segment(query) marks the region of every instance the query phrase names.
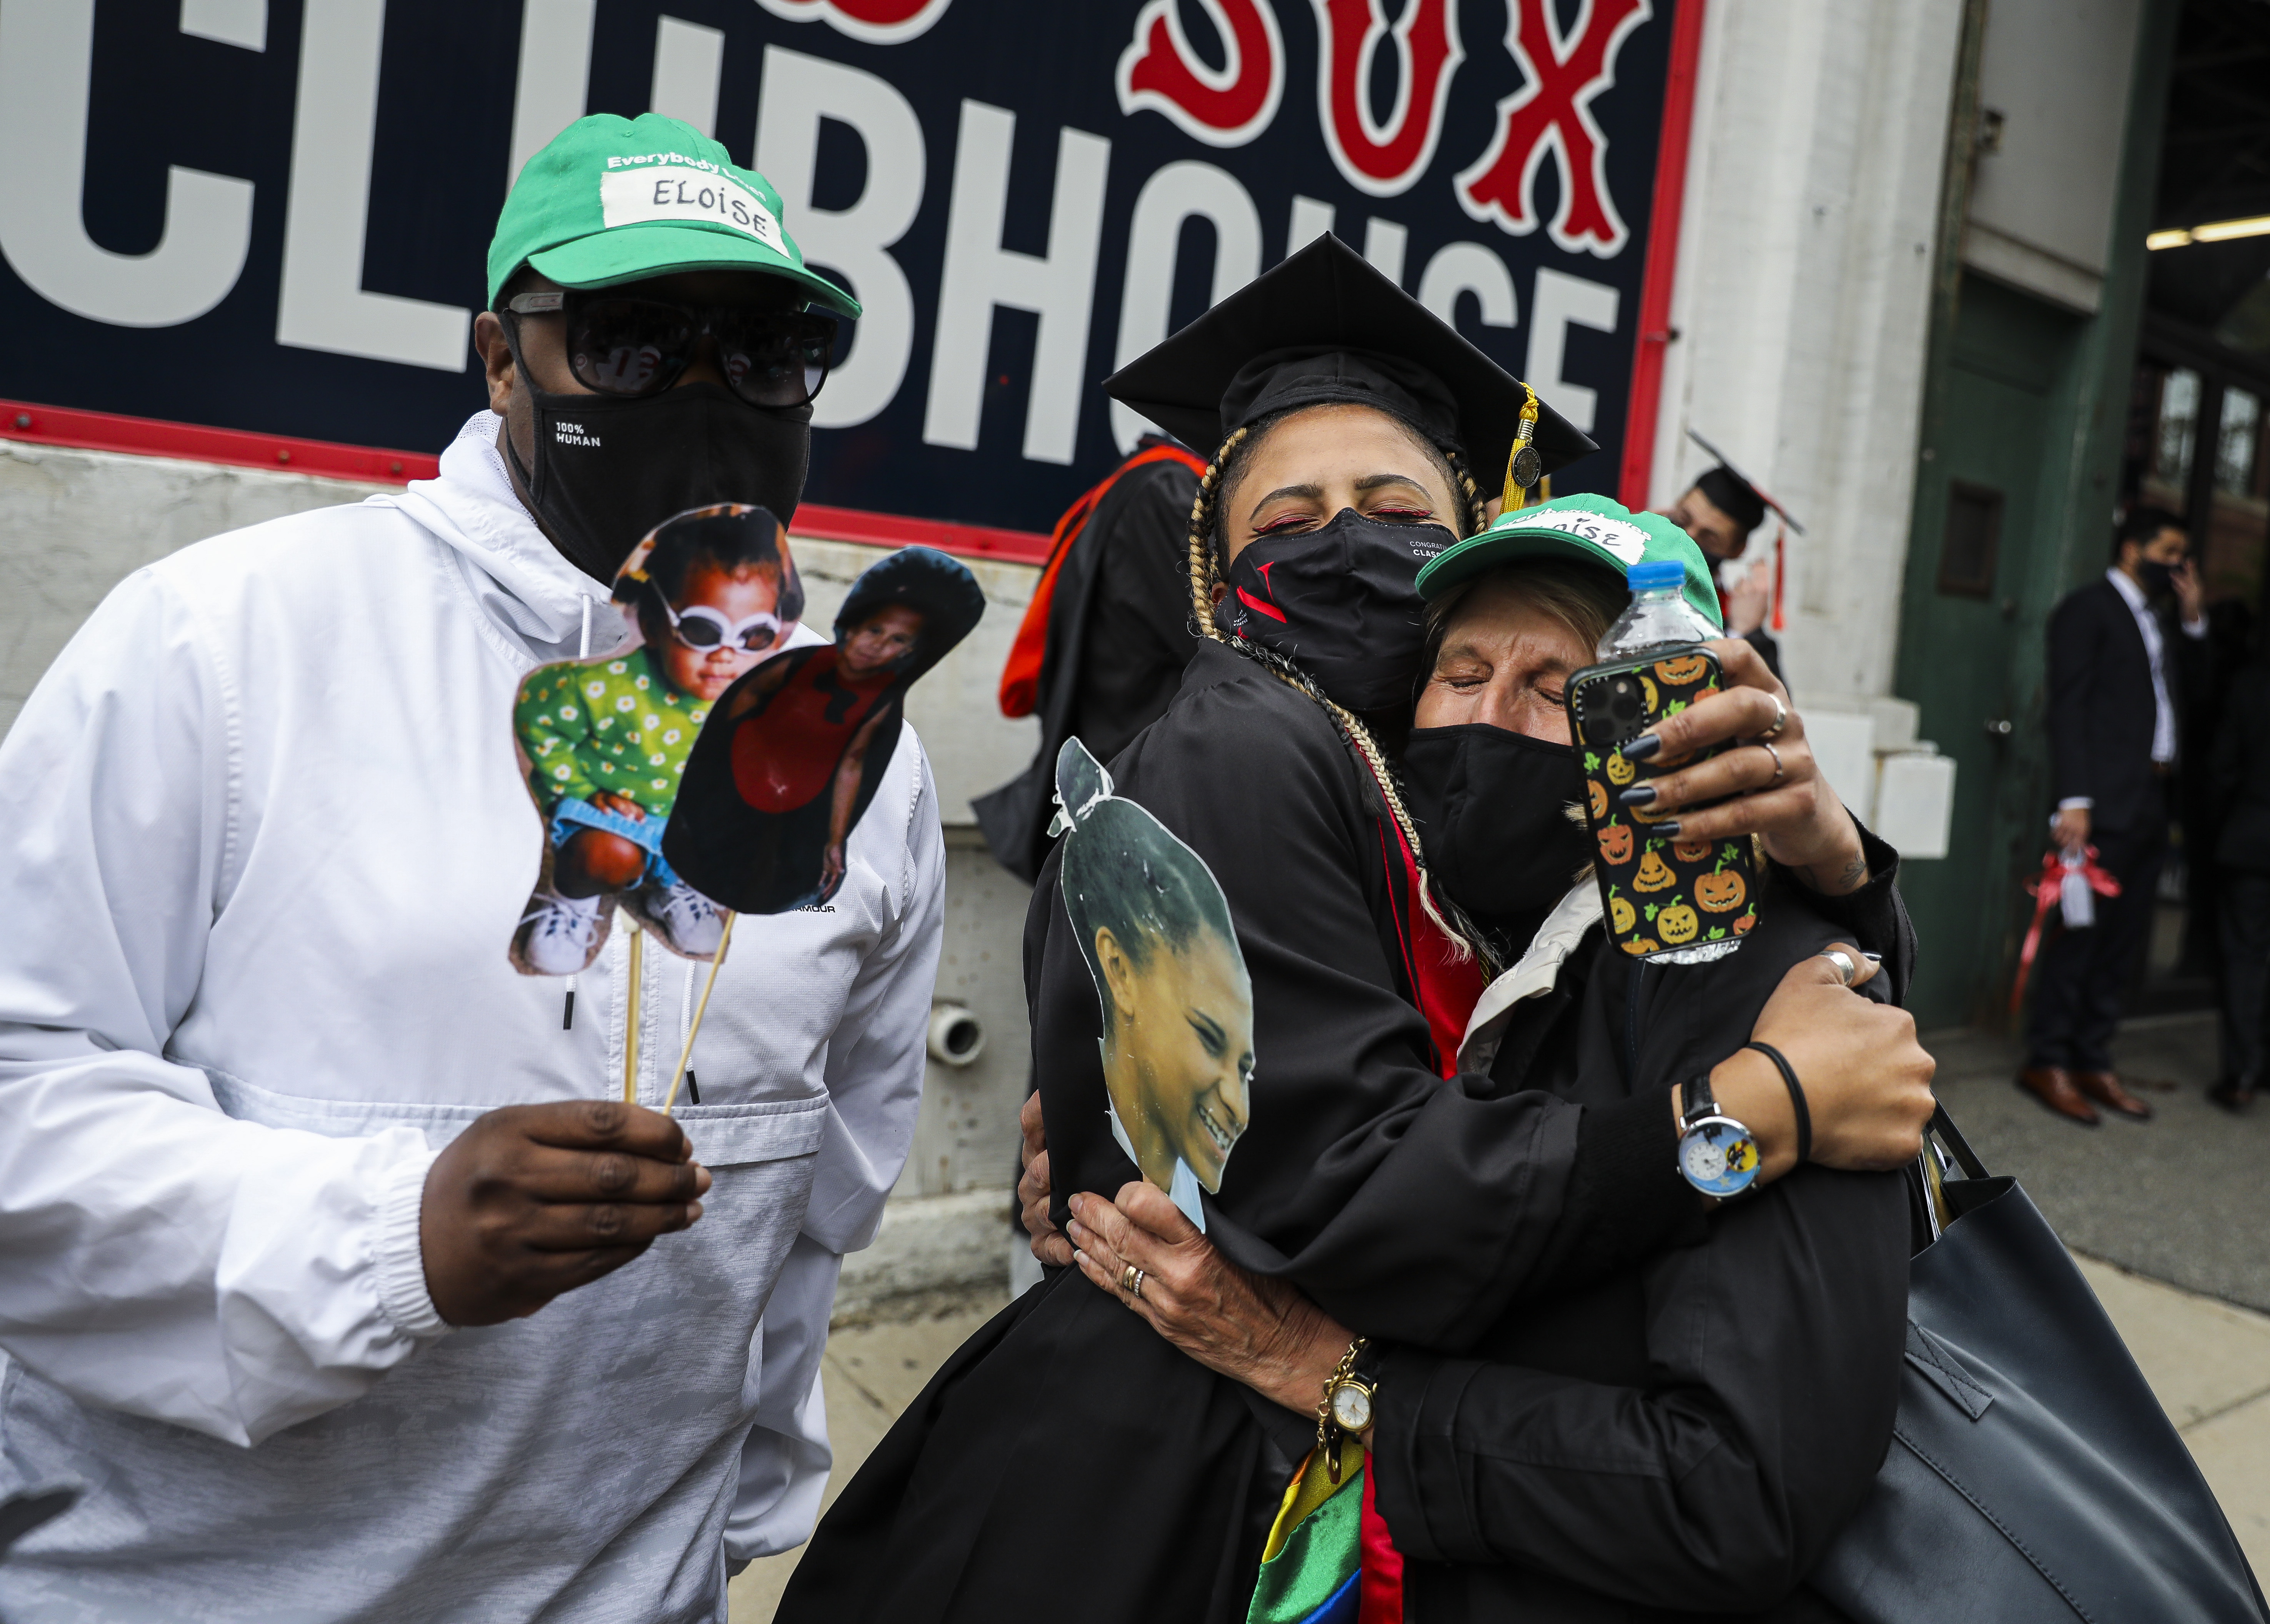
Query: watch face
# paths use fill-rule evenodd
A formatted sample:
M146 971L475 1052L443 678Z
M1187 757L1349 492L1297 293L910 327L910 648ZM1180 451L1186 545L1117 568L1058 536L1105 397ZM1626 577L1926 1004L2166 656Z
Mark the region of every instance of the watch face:
M1332 1406L1334 1420L1342 1430L1350 1433L1361 1433L1372 1425L1372 1396L1364 1388L1352 1383L1346 1383L1336 1388L1332 1395Z
M1752 1184L1760 1164L1759 1152L1747 1130L1729 1118L1707 1119L1687 1131L1679 1143L1680 1169L1691 1185L1706 1194L1723 1198L1739 1194Z

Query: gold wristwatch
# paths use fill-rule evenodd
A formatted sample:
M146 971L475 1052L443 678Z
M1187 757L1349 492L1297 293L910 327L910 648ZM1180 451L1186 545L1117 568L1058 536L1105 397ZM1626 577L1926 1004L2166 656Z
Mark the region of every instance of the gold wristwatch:
M1367 1338L1354 1338L1326 1382L1317 1413L1319 1449L1324 1454L1330 1483L1338 1484L1341 1477L1340 1450L1343 1439L1359 1435L1373 1426L1376 1383L1356 1372L1356 1363L1368 1346Z

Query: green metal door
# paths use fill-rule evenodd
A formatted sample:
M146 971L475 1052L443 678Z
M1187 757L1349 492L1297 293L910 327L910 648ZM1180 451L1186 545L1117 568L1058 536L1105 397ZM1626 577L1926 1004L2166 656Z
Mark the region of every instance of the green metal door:
M2018 886L2044 845L2045 748L2042 731L2042 623L2057 594L2065 459L2056 439L2068 424L2079 320L1999 285L1965 278L1940 397L1923 455L1906 584L1898 691L1920 705L1922 735L1958 762L1949 856L1905 867L1901 881L1923 945L1912 1006L1926 1027L1988 1018L2007 990L2001 972L2022 901Z

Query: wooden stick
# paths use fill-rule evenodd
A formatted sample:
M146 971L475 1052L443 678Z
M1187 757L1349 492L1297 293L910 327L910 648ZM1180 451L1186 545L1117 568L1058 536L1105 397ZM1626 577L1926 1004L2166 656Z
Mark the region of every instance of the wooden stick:
M623 1098L626 1103L636 1103L638 1078L639 1032L642 977L642 929L633 920L627 945L628 967L626 1012Z
M693 1046L699 1031L718 972L726 956L736 916L731 910L723 910L723 921L720 941L715 953L665 1100L664 1113L666 1116L671 1113L677 1094L688 1069Z

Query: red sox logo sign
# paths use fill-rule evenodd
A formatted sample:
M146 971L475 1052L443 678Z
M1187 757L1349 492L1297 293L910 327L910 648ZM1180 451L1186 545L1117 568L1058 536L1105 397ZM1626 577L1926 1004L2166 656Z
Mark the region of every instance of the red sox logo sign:
M1615 56L1630 31L1653 15L1650 0L1587 0L1564 37L1550 0L1507 0L1506 47L1525 76L1523 88L1499 104L1500 129L1490 147L1453 182L1465 212L1517 236L1532 234L1540 223L1533 201L1535 177L1548 156L1559 163L1562 197L1547 234L1562 251L1613 257L1630 236L1608 190L1606 174L1606 138L1590 112L1590 102L1614 82ZM1399 195L1421 178L1435 157L1452 79L1465 55L1458 33L1456 0L1409 0L1392 27L1383 18L1384 0L1311 0L1319 33L1317 96L1322 134L1336 166L1350 184L1376 197ZM1225 66L1214 70L1191 48L1173 0L1148 0L1119 64L1116 86L1122 112L1158 111L1194 138L1221 148L1243 145L1268 128L1280 100L1285 53L1272 0L1198 0L1221 41ZM1384 122L1375 121L1366 93L1376 53L1385 48L1396 52L1398 100ZM808 12L813 5L912 10L916 0L762 0L769 8Z
M893 44L913 39L928 30L945 12L952 0L759 0L765 10L792 21L824 20L843 34L867 43Z

